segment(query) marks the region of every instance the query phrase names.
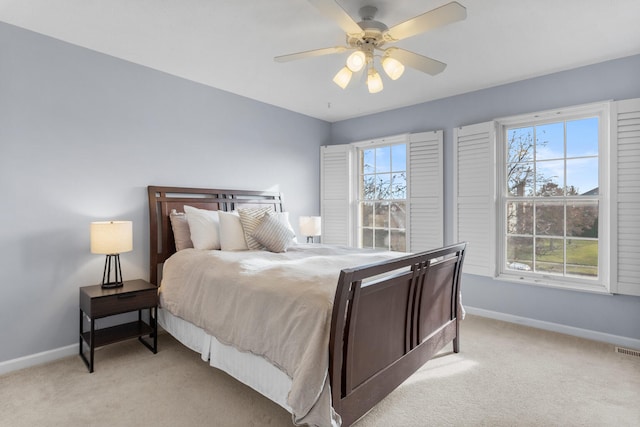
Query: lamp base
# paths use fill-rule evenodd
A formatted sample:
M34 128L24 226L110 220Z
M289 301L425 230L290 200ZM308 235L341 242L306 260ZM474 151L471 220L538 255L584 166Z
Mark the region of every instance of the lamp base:
M111 282L107 283L102 283L101 287L104 289L109 289L122 287L125 284L122 282Z
M119 254L107 254L105 261L105 267L104 267L102 283L101 287L105 289L117 288L123 286L123 280L122 276L120 263ZM115 274L114 281L111 281L111 265L113 261L114 267L114 272Z

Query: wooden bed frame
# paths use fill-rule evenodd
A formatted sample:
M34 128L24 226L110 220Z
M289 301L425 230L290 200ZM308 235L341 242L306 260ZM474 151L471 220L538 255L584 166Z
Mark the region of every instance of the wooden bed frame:
M339 275L333 308L329 347L330 362L329 371L333 407L342 418L342 426L349 426L365 414L449 343L453 341L453 351L457 353L460 348L459 325L462 309L460 303L460 280L466 242L369 265L342 270ZM185 204L205 209L228 211L245 207L272 206L274 211L283 212L282 196L276 192L256 192L252 191L148 186L150 216L150 281L158 286L162 263L175 251L169 216L172 209L182 212Z

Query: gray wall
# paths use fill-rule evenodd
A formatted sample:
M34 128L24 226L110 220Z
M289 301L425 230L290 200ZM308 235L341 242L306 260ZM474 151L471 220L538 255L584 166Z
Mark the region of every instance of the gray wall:
M444 154L445 168L445 242L453 243L453 225L451 220L453 209L452 185L453 181L452 150L453 127L483 122L501 117L605 100L616 100L640 97L640 55L630 57L465 94L379 114L339 122L332 125L332 144L340 144L403 133L443 129L445 144ZM640 339L640 297L602 295L546 288L494 280L482 277L466 275L463 284L464 303L472 307L631 338Z
M146 185L164 185L281 190L296 229L298 215L319 214L319 146L329 143L330 124L175 77L0 23L0 278L0 362L77 343L78 287L100 282L105 257L89 253L89 223L96 220L127 219L134 223L134 250L121 256L125 278L148 278L148 218Z
M134 251L122 255L125 278L148 277L148 227L146 189L148 184L281 190L295 228L298 215L319 213L319 146L407 132L445 129L446 217L451 217L451 128L496 117L600 100L640 97L640 56L628 58L357 119L330 124L181 79L0 23L0 248L1 293L0 302L0 362L77 343L78 287L99 282L104 258L89 252L89 223L94 220L127 219L134 221ZM525 286L471 276L464 279L466 305L640 339L640 298L596 295ZM447 220L445 238L451 242L452 226Z

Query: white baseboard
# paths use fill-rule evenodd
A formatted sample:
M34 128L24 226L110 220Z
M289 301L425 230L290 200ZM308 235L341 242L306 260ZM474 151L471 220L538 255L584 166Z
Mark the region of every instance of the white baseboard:
M561 324L507 314L473 307L465 306L465 311L469 314L522 325L584 338L616 345L633 349L640 349L640 339L637 339L615 335L574 327Z
M54 361L72 355L78 354L78 344L75 344L67 346L18 358L2 362L0 362L0 375L11 372L30 367Z
M537 328L550 331L608 343L632 349L640 349L640 340L632 338L625 337L554 323L497 312L469 306L465 305L465 311L469 314ZM0 375L14 371L54 361L69 356L77 354L78 350L78 344L71 345L3 362L0 362Z

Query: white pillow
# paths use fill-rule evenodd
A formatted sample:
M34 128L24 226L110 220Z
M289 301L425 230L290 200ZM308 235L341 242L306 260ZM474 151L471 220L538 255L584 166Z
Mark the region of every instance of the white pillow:
M220 249L219 222L219 218L218 211L199 209L185 204L184 208L189 226L191 239L193 243L194 248L199 249Z
M265 246L269 251L278 253L285 252L288 247L293 243L294 232L289 229L276 215L269 213L265 213L261 221L252 233L252 237L256 239L260 244Z
M220 240L221 250L226 251L249 250L245 239L244 233L239 214L236 212L228 212L220 211L218 212L220 223Z
M274 210L269 206L261 208L246 208L238 210L246 241L248 248L252 250L257 250L262 249L262 245L251 235L255 229L260 223L264 215L268 212Z
M186 215L185 213L178 213L175 209L171 211L170 216L171 225L173 233L176 251L179 251L188 248L194 248L193 244L191 240L189 226Z

